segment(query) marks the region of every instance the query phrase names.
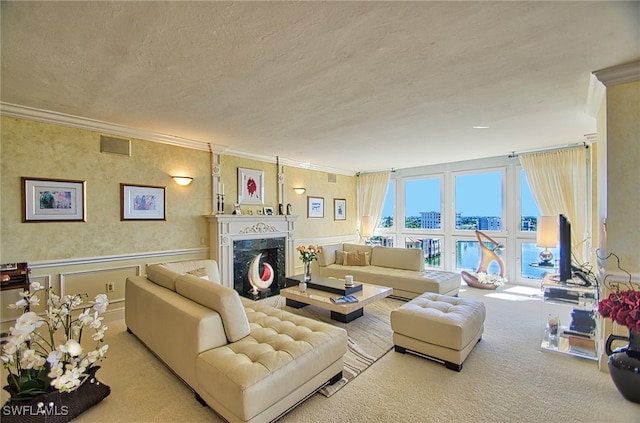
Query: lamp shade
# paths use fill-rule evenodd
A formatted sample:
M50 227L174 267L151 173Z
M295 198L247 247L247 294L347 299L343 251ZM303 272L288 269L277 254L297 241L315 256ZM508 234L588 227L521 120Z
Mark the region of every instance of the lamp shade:
M536 242L537 246L547 248L554 248L557 246L559 239L559 224L557 216L538 216L537 221L537 225Z
M362 216L361 223L361 236L367 238L371 237L372 236L374 231L373 222L373 217L368 215L364 216Z

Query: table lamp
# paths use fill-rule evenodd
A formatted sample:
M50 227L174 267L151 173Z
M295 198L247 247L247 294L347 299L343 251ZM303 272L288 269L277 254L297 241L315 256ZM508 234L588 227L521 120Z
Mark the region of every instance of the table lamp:
M558 221L556 216L538 216L537 221L536 245L539 247L543 247L544 249L539 255L540 261L537 265L548 267L554 267L553 260L553 254L547 249L557 247L558 241L558 236L559 228Z
M362 216L361 223L361 235L364 239L366 245L367 244L369 243L369 239L373 234L374 230L373 223L373 217L369 215L364 215L366 216Z

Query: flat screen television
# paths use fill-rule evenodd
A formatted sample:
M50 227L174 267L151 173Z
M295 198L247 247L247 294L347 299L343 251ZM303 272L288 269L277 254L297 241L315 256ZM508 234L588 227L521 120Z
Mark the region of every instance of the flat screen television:
M559 214L559 221L559 279L564 282L572 278L571 251L571 225L568 219L563 214Z

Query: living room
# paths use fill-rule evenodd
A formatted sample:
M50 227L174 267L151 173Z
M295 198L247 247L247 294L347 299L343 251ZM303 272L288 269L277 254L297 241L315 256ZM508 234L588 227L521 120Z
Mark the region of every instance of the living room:
M359 242L358 173L395 169L390 178L398 183L420 175L502 168L509 177L504 188L511 199L520 167L518 158L509 154L537 149L510 145L485 146L492 154L467 157L464 146L459 148L462 160L433 158L417 153L419 164L400 166L392 162L391 155L364 168L350 151L333 148L335 160L315 163L322 156L311 151L290 159L295 150L291 145L280 155L270 145L263 150L245 149L242 141L227 146L215 135L168 131L161 123L143 128L129 125L127 121L70 112L69 107L55 106L62 101L52 97L43 103L30 103L27 94L8 97L9 76L29 71L5 59L5 49L22 45L5 32L11 16L29 23L17 5L2 4L3 89L1 127L2 200L1 263L29 262L31 279L61 292L87 292L90 297L105 292L105 285L110 283L108 320L115 323L123 318L125 305L125 278L143 273L148 263L209 258L212 241L206 216L217 212L217 195L224 191L224 214L231 214L238 199L238 168L264 172L264 204L240 205L243 214L259 215L268 206L276 212L290 204L292 214L298 216L295 227L295 245ZM640 176L636 170L638 155L638 62L625 72L635 76L621 84L613 72L603 72L598 76L607 89L591 120L595 130L559 141L556 146L589 141L592 164L590 262L601 267L603 272L620 276L615 262L598 263L595 255L597 247L620 256L622 266L636 277L640 272L637 244L640 239L640 229L636 226ZM63 182L83 181L86 188L82 222L25 222L22 178L48 178ZM408 378L411 373L429 377L430 367L416 359L405 368L392 353L379 362L390 367L376 370L375 365L342 389L336 405L315 398L284 419L314 421L310 416L302 417L306 406L309 413L330 407L335 414L357 401L368 406L387 401L366 383L382 385L391 368ZM123 220L122 185L165 187L166 220ZM500 386L478 385L473 392L452 394L461 405L480 407L487 395L493 403L502 395L509 396ZM2 291L2 331L14 323L17 313L6 306L18 299L16 291ZM102 137L129 140L126 154L114 154L100 150ZM403 419L418 422L418 415L391 412L377 407L369 420ZM324 218L308 218L308 197L324 198ZM588 68L580 81L586 96L589 75L604 68L619 70L626 60ZM334 220L334 199L346 199L345 219ZM187 403L194 400L169 378L156 381L170 384ZM620 403L619 421L638 409L632 404ZM104 370L127 357L115 351L103 365ZM194 178L188 186L177 185L171 177L179 175ZM637 17L637 3L612 10L615 15L624 15L627 6ZM138 103L119 104L122 110L139 108L146 101L142 96ZM59 69L49 68L55 81L69 66L61 65ZM577 372L585 372L585 364L567 365ZM325 115L304 121L312 128ZM404 242L402 230L395 232L397 246ZM73 81L56 80L74 92ZM592 29L598 23L593 11L584 14L591 17ZM638 46L625 52L637 60ZM301 273L302 264L295 260L293 273ZM315 149L327 150L321 140L315 140ZM440 143L435 142L431 148L439 158ZM355 148L365 157L362 138ZM489 414L479 414L475 420L490 420ZM349 156L352 166L335 165L345 162L344 156ZM198 414L186 420L216 417ZM523 285L514 271L509 279ZM464 412L456 420L464 420L473 416ZM522 401L512 401L511 407L523 407ZM557 410L563 403L554 401L550 408ZM598 372L598 366L590 362L589 371ZM299 196L293 189L302 187L306 191ZM638 30L633 25L624 28L636 34ZM527 3L526 11L533 13L535 7ZM401 380L390 389L400 391ZM455 272L453 263L442 269ZM428 389L411 379L417 389ZM449 384L454 376L442 374ZM537 307L530 307L537 322ZM536 365L536 371L544 372L544 365ZM582 421L599 421L584 415ZM424 401L424 397L409 397L414 401ZM233 86L240 97L242 86ZM579 391L578 384L565 388ZM518 268L515 258L509 269ZM83 104L89 109L92 99ZM260 106L270 108L266 100ZM473 372L475 365L464 369ZM612 330L610 322L603 327ZM443 414L437 420L448 420ZM104 381L114 386L115 380ZM553 414L543 414L553 420Z

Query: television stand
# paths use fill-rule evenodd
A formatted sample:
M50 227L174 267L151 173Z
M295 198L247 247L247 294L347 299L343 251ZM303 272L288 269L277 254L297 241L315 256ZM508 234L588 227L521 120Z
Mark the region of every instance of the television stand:
M596 314L598 299L597 289L594 285L585 286L569 281L560 281L558 274L548 273L543 278L542 285L543 299L541 317L541 350L554 352L597 361L597 333L598 329Z

